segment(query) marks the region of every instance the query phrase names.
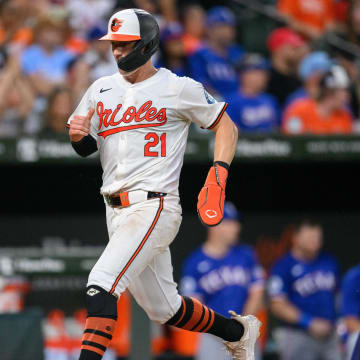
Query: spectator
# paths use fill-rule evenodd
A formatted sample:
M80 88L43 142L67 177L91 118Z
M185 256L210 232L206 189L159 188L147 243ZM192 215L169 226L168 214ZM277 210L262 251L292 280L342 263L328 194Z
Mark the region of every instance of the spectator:
M198 5L194 4L188 6L184 8L183 15L184 33L182 37L183 42L186 55L189 56L198 50L203 46L203 40L205 32L205 13L202 7Z
M214 227L208 228L208 234L205 243L191 254L184 264L181 285L183 295L196 297L222 315L226 316L229 309L242 314L256 314L262 305L264 274L256 259L254 252L249 246L237 244L241 230L240 215L232 203L226 202L224 209L224 218L221 224ZM201 334L201 338L197 358L199 360L216 360L225 358L225 349L223 343L211 335Z
M295 31L309 39L314 39L320 36L325 31L333 27L335 22L335 0L312 0L308 1L300 0L278 0L278 11L284 15L290 27Z
M0 45L16 46L22 48L27 46L32 40L32 31L26 21L27 17L26 7L24 4L9 0L4 1L0 2Z
M285 133L294 135L305 134L347 134L352 132L352 118L350 113L346 107L349 100L349 93L347 89L349 85L349 80L347 75L342 67L335 65L325 74L321 78L319 84L317 97L314 99L307 98L296 101L286 109L283 118L282 128Z
M255 54L245 55L245 57L239 66L240 78L239 82L240 86L238 91L230 96L227 100L229 107L228 113L237 126L244 132L270 132L277 129L279 125L279 110L275 99L270 95L263 92L266 87L268 79L268 72L269 66L266 60Z
M319 50L325 51L331 54L336 60L339 65L343 66L349 75L352 82L350 91L351 93L351 109L356 118L360 118L360 79L358 61L360 50L360 0L355 0L350 2L350 5L348 10L346 26L340 28L336 28L331 31L326 32L320 39L314 43L314 47ZM341 43L343 39L346 43Z
M8 58L8 55L3 50L2 54L3 58L3 68L0 72L0 137L14 137L18 135L23 131L24 123L32 108L34 99L31 87L27 80L22 74L18 58L14 54Z
M322 228L318 223L307 220L303 220L295 226L291 251L280 259L273 267L269 283L270 308L275 316L281 321L281 325L273 333L281 360L306 359L341 360L338 341L335 331L336 312L335 307L335 300L338 278L338 265L336 259L320 251L323 243Z
M293 102L298 99L311 98L315 98L317 94L319 85L319 81L322 75L328 71L329 71L332 65L332 61L329 57L327 53L318 51L311 53L302 60L299 67L299 76L303 82L304 86L295 91L294 93L290 94L286 101L285 108L289 106Z
M107 16L113 9L115 4L115 0L99 0L95 1L91 0L73 0L69 1L66 1L66 6L70 14L70 24L78 36L85 38L90 29L96 26L99 22L104 21Z
M161 40L160 44L161 56L157 62L156 67L164 67L170 70L179 76L184 76L189 75L189 69L188 69L184 46L182 39L183 31L182 27L178 22L174 22L169 24L162 30L161 35Z
M286 28L280 28L273 31L270 35L267 41L267 45L271 53L271 66L268 85L266 92L275 96L280 106L283 106L289 94L291 94L301 86L301 82L296 76L298 66L307 48L306 43L295 33L291 30Z
M234 14L227 7L216 7L209 10L207 17L207 42L205 46L196 52L190 57L189 62L193 78L203 84L210 93L224 97L233 92L238 90L238 83L234 66L241 58L244 52L238 45L234 44L235 38L235 28L236 22Z
M73 111L74 103L72 97L72 91L68 88L63 87L55 88L49 96L47 104L47 108L44 115L44 127L41 134L46 135L67 134L65 125L69 117Z
M346 344L346 360L350 360L357 339L360 332L360 265L357 265L348 271L344 277L342 287L342 315L344 318L347 330L349 334Z
M118 71L117 66L112 55L109 42L105 41L98 41L99 38L106 34L106 30L100 26L95 26L97 27L92 28L87 35L87 38L89 42L89 48L87 52L84 57L84 61L89 65L90 69L90 78L92 82L103 76L111 75Z
M72 95L72 99L76 102L81 100L81 98L91 83L91 79L90 68L89 64L80 57L75 59L69 63L68 68L66 80L66 85L71 89Z
M35 90L36 94L43 96L47 96L57 85L64 83L68 64L72 60L73 56L65 47L65 37L63 25L48 18L41 18L34 29L34 34L35 42L22 53L22 68L25 74L29 76L31 83Z

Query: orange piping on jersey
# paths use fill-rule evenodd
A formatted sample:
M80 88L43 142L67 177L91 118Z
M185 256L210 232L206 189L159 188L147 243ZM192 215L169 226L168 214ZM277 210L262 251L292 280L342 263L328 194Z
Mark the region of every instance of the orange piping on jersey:
M118 276L115 281L109 293L113 294L118 283L121 278L134 260L143 247L149 237L155 226L159 218L163 208L163 197L161 197L160 200L160 204L155 217L150 227L145 236L136 250L128 262Z
M207 129L211 129L210 130L214 128L218 123L222 117L222 116L224 113L228 105L229 104L225 103L223 108L216 119Z

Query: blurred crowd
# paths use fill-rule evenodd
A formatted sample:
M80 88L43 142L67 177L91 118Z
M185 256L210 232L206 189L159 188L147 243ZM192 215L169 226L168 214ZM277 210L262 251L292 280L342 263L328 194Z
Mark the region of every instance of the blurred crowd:
M325 240L322 225L313 219L301 218L288 226L278 242L270 242L265 239L258 241L255 249L244 243L241 235L245 220L232 203L226 202L224 209L224 220L216 227L208 228L206 241L188 256L183 266L180 288L182 294L194 297L226 317L230 308L240 314L256 314L262 322L261 336L257 344L256 359L300 360L350 360L360 329L360 265L353 267L342 277L338 259L323 250ZM176 330L177 353L192 356L197 360L231 359L226 353L221 339L208 334L195 334L183 332L183 339ZM192 336L193 347L188 347Z
M278 15L277 24L264 41L264 50L260 53L253 53L240 44L238 2L228 2L229 7L219 6L205 7L212 3L169 0L39 0L0 0L0 137L14 137L24 134L32 136L65 133L64 124L88 86L98 78L118 71L108 43L97 41L107 30L107 17L117 9L131 7L143 8L156 16L161 30L161 45L153 60L157 67L165 66L180 76L189 76L202 83L215 98L229 102L228 112L243 133L265 133L282 132L286 134L348 134L358 132L360 115L360 75L357 58L360 53L360 0L280 0L271 2ZM269 4L267 0L257 0Z

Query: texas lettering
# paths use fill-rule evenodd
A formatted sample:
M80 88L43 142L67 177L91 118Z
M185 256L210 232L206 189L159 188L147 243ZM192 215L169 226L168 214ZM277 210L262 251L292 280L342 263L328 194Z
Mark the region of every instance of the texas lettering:
M104 108L104 104L102 102L98 102L96 106L96 112L99 117L98 136L102 136L104 139L108 136L120 132L139 128L161 126L167 122L166 112L165 108L158 109L152 106L152 101L149 100L142 105L137 109L133 106L128 107L123 113L122 116L117 116L123 105L119 103L115 109L108 109ZM105 130L100 131L104 126Z

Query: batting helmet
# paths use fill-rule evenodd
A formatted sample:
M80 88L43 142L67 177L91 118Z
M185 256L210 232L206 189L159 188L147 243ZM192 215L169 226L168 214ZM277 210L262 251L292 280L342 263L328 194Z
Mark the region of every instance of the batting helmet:
M123 71L130 72L145 64L157 50L159 46L159 27L154 17L146 11L139 9L128 9L119 11L112 15L108 24L108 33L99 40L122 41L131 41L138 40L135 46L128 55L119 59L117 63L118 67Z

